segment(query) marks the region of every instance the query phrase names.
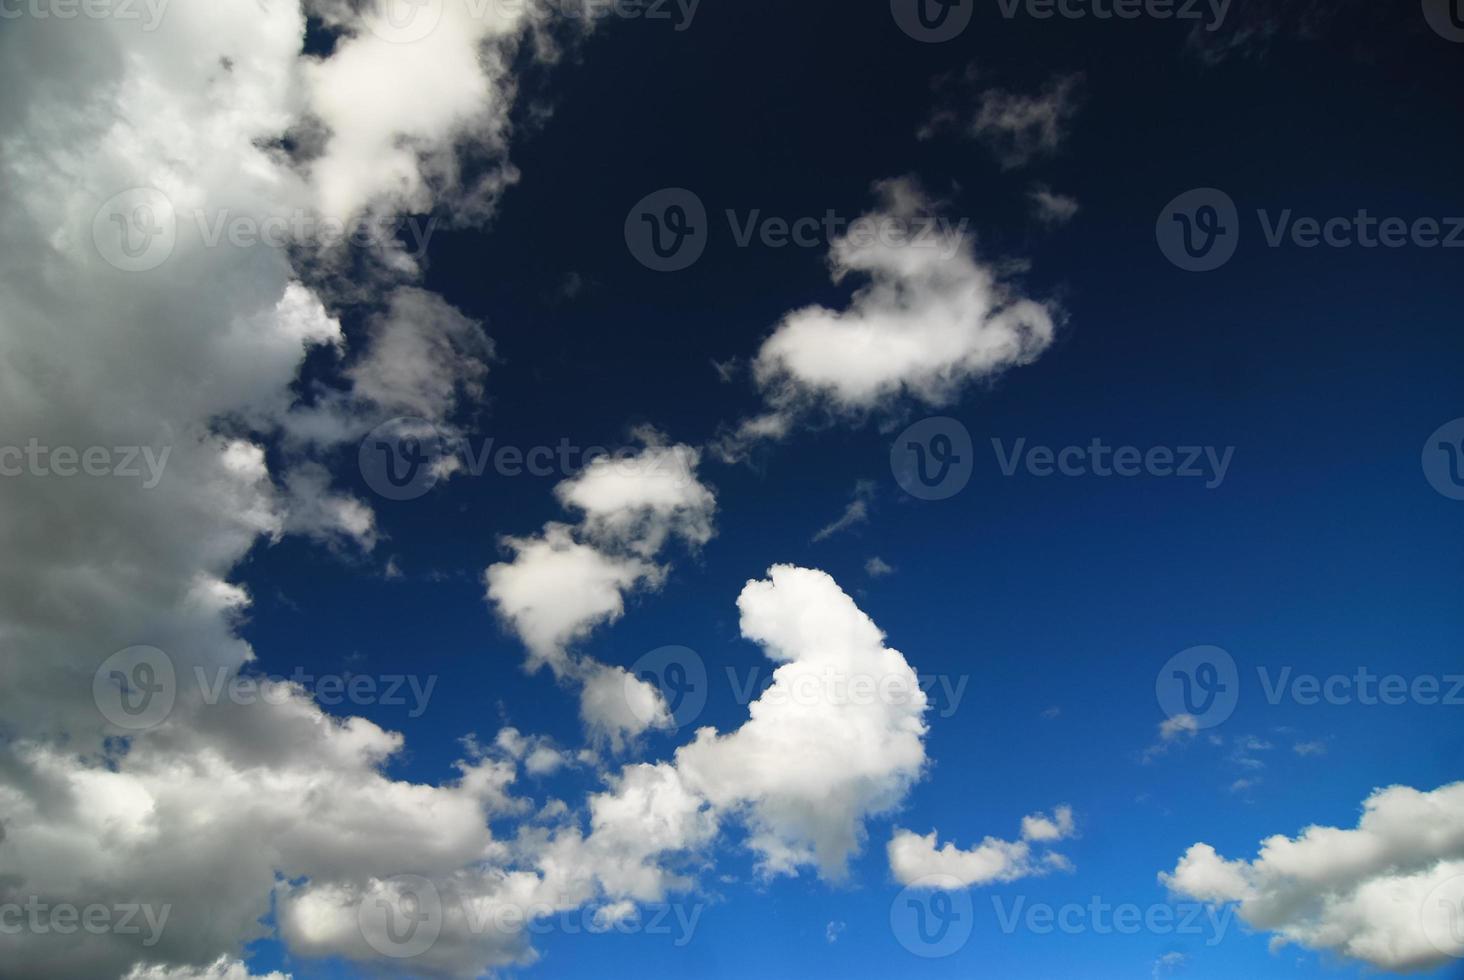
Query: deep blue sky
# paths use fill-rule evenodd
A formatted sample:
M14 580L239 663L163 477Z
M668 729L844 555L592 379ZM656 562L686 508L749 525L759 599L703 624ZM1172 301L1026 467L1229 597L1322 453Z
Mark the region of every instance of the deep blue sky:
M1352 977L1361 971L1294 949L1274 954L1236 924L1217 947L1167 936L1002 936L991 901L1163 903L1156 876L1199 839L1248 859L1261 839L1316 823L1351 827L1369 790L1398 782L1426 790L1460 778L1461 708L1267 705L1255 668L1306 673L1454 674L1461 670L1464 505L1433 492L1419 467L1425 437L1464 411L1461 251L1265 248L1254 211L1443 217L1464 212L1459 186L1461 47L1434 37L1411 2L1387 16L1345 5L1313 41L1284 30L1269 49L1207 65L1174 24L1005 20L987 3L958 41L919 45L896 30L886 5L704 0L689 31L646 21L610 24L522 94L554 111L537 125L524 110L512 157L523 173L489 228L436 236L426 285L486 324L500 354L474 431L509 444L624 444L627 426L646 421L697 444L757 407L747 376L720 383L711 360L748 356L787 310L848 295L827 280L824 249L734 248L723 209L793 217L866 211L873 180L912 173L976 231L984 258L1028 260L1027 295L1059 299L1067 315L1059 342L1039 360L948 408L976 439L976 477L960 496L931 503L905 497L889 472L889 426L835 427L799 434L744 466L704 465L720 501L719 537L585 649L621 665L667 643L696 649L712 671L712 700L699 722L729 729L744 717L724 674L763 662L737 632L736 593L775 561L812 565L833 573L919 671L970 679L956 712L930 718L932 771L892 823L969 846L988 834L1011 839L1023 814L1065 802L1076 808L1083 836L1063 846L1076 872L974 891L976 934L960 954L934 962L913 959L890 933L889 908L898 893L882 852L891 821L878 821L846 887L804 878L760 884L735 846L719 851L712 903L684 948L657 937L546 937L539 977L726 976L1144 977L1164 952L1189 953L1183 977ZM258 599L247 631L268 670L415 672L443 676L422 719L386 706L362 712L409 737L399 776L444 780L464 731L491 735L503 722L580 745L574 702L545 675L524 676L521 647L494 622L478 581L504 534L527 534L558 515L548 478L455 479L419 502L375 502L403 581L292 539L257 553L242 575ZM915 136L936 101L931 80L974 64L985 83L1029 92L1057 73L1083 72L1083 103L1060 154L1009 173L976 141ZM1154 676L1173 653L1201 643L1222 646L1236 658L1245 685L1239 710L1216 734L1273 741L1251 791L1229 790L1245 773L1204 738L1144 764L1161 719ZM1001 477L989 439L1038 443L1236 447L1227 481L1212 491L1191 480ZM720 233L692 270L658 275L636 264L621 236L627 210L647 192L690 187L706 202ZM1208 185L1234 197L1245 225L1238 257L1215 273L1187 274L1166 261L1153 240L1156 215L1177 193ZM1079 200L1072 223L1045 230L1029 219L1025 191L1036 180ZM877 481L870 523L819 544L810 537L839 514L859 478ZM594 785L584 773L551 780L542 790L575 799ZM351 976L316 964L290 963L297 976ZM897 572L872 581L862 567L877 554ZM1326 755L1301 759L1290 745L1325 740ZM655 737L646 755L668 757L677 740ZM829 921L848 924L835 944L823 939ZM913 407L894 426L932 414Z

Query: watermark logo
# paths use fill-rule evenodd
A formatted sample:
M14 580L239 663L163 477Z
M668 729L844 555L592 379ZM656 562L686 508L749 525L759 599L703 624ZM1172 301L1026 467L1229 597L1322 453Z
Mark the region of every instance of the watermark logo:
M1218 907L1197 903L1139 905L1132 903L1112 904L1095 895L1085 904L1071 903L1055 906L1045 903L1028 903L1026 896L1019 896L1009 904L1000 896L992 896L992 903L1000 931L1009 937L1021 931L1040 936L1057 934L1067 935L1130 936L1142 934L1202 938L1206 946L1213 947L1222 943L1234 920L1236 910L1234 904Z
M1421 920L1426 939L1441 953L1457 959L1464 959L1464 875L1450 878L1432 889L1426 898L1420 911Z
M48 445L33 437L24 445L0 445L0 477L9 478L23 477L72 479L77 477L139 479L144 490L152 490L161 483L172 449L169 444L156 449L152 446L92 446Z
M1136 20L1143 18L1158 20L1205 21L1204 30L1212 33L1221 29L1227 17L1232 0L998 0L1002 16L1011 21L1020 12L1035 20L1047 20L1056 17L1071 20Z
M0 0L0 20L11 20L28 17L40 20L57 20L68 21L81 17L91 20L143 21L142 30L149 33L157 30L171 0Z
M649 269L660 272L676 272L688 268L701 258L710 237L707 211L703 202L694 192L683 188L666 188L647 195L632 208L625 222L624 233L629 250L636 260Z
M958 879L948 875L936 874L923 877L910 884L899 893L890 908L890 925L895 938L906 950L919 957L930 959L948 957L962 949L970 939L974 926L974 910L971 896Z
M1143 449L1136 446L1111 446L1096 436L1087 446L1074 445L1057 448L1045 445L1028 445L1026 438L1019 438L1008 447L1002 439L994 437L991 441L1002 476L1012 478L1020 470L1035 478L1062 477L1137 478L1142 476L1204 480L1205 490L1215 490L1223 485L1236 451L1235 447L1184 445L1174 447L1156 446Z
M1431 28L1444 39L1456 43L1464 43L1464 0L1423 0L1423 13Z
M899 434L891 449L891 468L898 485L914 498L931 501L947 499L961 492L970 481L974 468L974 448L969 430L958 420L947 417L933 417L914 424Z
M400 44L414 43L428 37L437 27L442 19L444 0L372 0L372 10L366 14L365 20L370 31L379 38L389 43Z
M414 500L424 496L435 486L442 474L442 463L447 454L446 438L432 423L420 418L400 417L385 422L366 436L359 448L358 461L363 477L370 488L384 498L396 501Z
M1240 222L1237 207L1229 194L1214 188L1199 188L1183 193L1174 199L1161 211L1156 226L1156 237L1162 253L1177 267L1192 272L1209 272L1224 266L1234 255L1239 244Z
M358 905L358 926L367 943L380 954L395 959L404 959L422 955L432 948L441 933L443 922L442 898L435 885L427 879L416 875L399 875L376 884Z
M891 11L896 23L905 34L914 40L926 43L943 43L954 39L962 34L970 24L974 10L974 0L891 0Z
M1193 719L1196 729L1208 729L1222 724L1230 718L1238 705L1240 693L1239 672L1234 658L1224 649L1214 646L1196 646L1178 653L1165 664L1156 678L1156 697L1161 708L1170 719L1186 716Z
M1464 500L1464 418L1459 418L1443 425L1430 436L1423 447L1422 460L1423 471L1429 483L1441 495L1454 500Z
M665 646L649 652L637 660L630 670L625 682L627 706L646 723L654 722L659 705L647 704L640 690L640 684L648 684L659 692L676 729L687 726L700 716L707 702L709 681L705 662L695 651L683 646Z
M1269 248L1330 249L1464 249L1464 216L1424 217L1376 216L1363 207L1351 214L1326 216L1300 215L1289 208L1277 210L1261 208L1255 212L1264 245ZM1161 212L1155 230L1161 252L1177 267L1194 272L1211 272L1228 262L1235 254L1241 235L1241 221L1233 199L1215 188L1201 188L1181 194Z
M46 903L38 896L29 896L24 904L13 902L0 903L0 935L74 935L80 931L92 935L141 936L140 944L149 949L159 942L171 912L171 904L156 906L144 903L92 904L80 907L69 903Z
M158 268L172 255L177 239L177 219L172 203L165 194L154 188L141 187L126 190L105 201L94 216L92 229L93 241L98 253L107 263L124 272L145 272Z
M104 717L116 727L130 731L143 731L159 725L169 717L176 702L177 692L176 670L172 661L162 650L148 646L136 646L117 652L106 659L95 672L93 680L93 695L95 704Z

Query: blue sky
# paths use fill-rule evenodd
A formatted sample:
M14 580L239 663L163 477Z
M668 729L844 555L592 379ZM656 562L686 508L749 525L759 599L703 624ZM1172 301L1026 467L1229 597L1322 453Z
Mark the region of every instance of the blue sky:
M71 272L88 307L65 298L27 217L7 247L42 255L3 282L17 309L4 446L168 425L182 487L141 498L112 484L57 496L55 478L13 478L13 520L0 527L20 555L36 529L80 543L35 558L33 590L0 610L27 643L88 684L75 696L19 659L0 730L0 898L198 902L175 937L149 953L110 938L51 961L55 936L0 935L17 958L0 976L127 976L127 980L388 976L1464 977L1454 957L1424 946L1412 888L1464 877L1461 504L1438 481L1440 441L1462 437L1458 254L1447 247L1271 246L1266 227L1316 217L1438 219L1445 235L1459 200L1457 100L1451 93L1463 51L1413 6L1234 3L1216 32L1143 16L1133 21L1005 16L994 2L945 43L921 43L888 8L705 0L678 29L612 17L582 37L551 16L560 58L508 45L504 67L480 77L445 48L426 63L410 55L426 39L370 50L367 72L302 82L304 109L254 77L342 64L369 18L340 4L202 24L174 9L158 35L209 57L128 68L124 54L153 50L117 25L15 24L39 51L103 51L98 77L176 87L183 119L204 68L282 107L200 140L189 179L92 126L64 97L52 104L40 56L24 59L35 115L0 116L38 160L100 144L110 155L62 210L84 215L124 185L243 211L275 193L356 219L437 220L423 261L393 265L391 249L177 253L136 278ZM761 372L797 310L826 307L836 326L869 278L830 276L830 246L739 246L733 224L906 214L875 183L892 180L963 237L951 244L1054 330L1030 355L911 374L873 395L839 401L811 380L845 351L795 348L778 375ZM650 531L574 525L574 539L623 568L656 568L618 589L622 608L544 651L546 669L526 670L538 593L517 621L489 566L523 577L584 471L451 473L411 500L389 500L357 454L375 426L413 415L477 449L684 447L713 501L633 513ZM642 855L658 884L630 890L596 867L589 890L530 939L539 961L516 965L445 943L419 959L384 956L355 916L389 875L425 875L441 887L501 868L550 881L550 846L626 795L628 772L647 762L688 793L717 831ZM747 634L794 619L841 591L928 680L922 762L843 761L785 744L753 789L721 786L774 664ZM360 676L406 700L174 714L151 730L119 731L89 714L92 670L113 650L164 648L185 680L195 657L247 675ZM818 758L837 791L884 802L852 806L859 844L838 876L821 859L772 872L759 833L802 847L764 787ZM706 704L679 727L610 734L590 721L581 692L675 646ZM1206 889L1232 866L1196 861L1191 878L1180 860L1202 841L1228 861L1255 862L1263 840L1358 825L1365 801L1391 786L1367 871L1347 870L1346 847L1314 846L1290 871L1241 865L1246 900ZM669 187L706 208L705 251L688 269L657 273L640 262L625 230L640 201ZM1234 204L1235 257L1208 273L1177 268L1155 237L1182 193ZM912 494L890 459L914 430L969 437L969 483ZM1350 687L1330 703L1270 690L1281 676L1439 678L1441 701L1366 705ZM1206 475L1053 473L1017 447L1189 455ZM1170 659L1199 646L1237 675L1219 716L1166 710ZM303 283L321 302L277 349L230 318ZM797 601L762 625L737 599L776 564L827 572L834 595L800 579ZM357 716L404 739L383 756L315 744L327 716ZM927 860L959 878L938 888L902 870L886 845L905 830L955 848ZM513 774L507 794L456 824L464 759ZM435 125L468 83L484 84L510 124ZM273 164L300 178L253 184L261 166L209 170L232 146L283 147ZM540 773L493 742L501 729L544 738L558 761ZM36 214L47 187L24 152L0 157ZM586 934L596 910L627 902L645 927ZM24 846L102 853L52 875ZM33 787L67 785L108 817L98 824ZM566 609L593 590L572 568L544 594ZM962 872L979 844L1009 849L1000 872ZM780 438L748 438L738 425L767 412L787 424ZM1131 907L1151 925L1109 930L1095 907ZM39 327L94 318L75 348ZM349 928L332 932L320 896L341 899ZM1033 203L1039 188L1077 208L1046 216ZM941 281L899 280L907 308ZM230 818L249 796L292 797ZM208 767L208 781L178 787L177 771ZM1052 819L1052 836L1024 832L1024 818Z

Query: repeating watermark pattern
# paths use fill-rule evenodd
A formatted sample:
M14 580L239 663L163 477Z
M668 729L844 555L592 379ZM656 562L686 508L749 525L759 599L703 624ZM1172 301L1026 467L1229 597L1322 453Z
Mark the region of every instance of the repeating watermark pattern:
M1429 892L1420 911L1420 916L1426 938L1440 953L1458 959L1464 959L1464 876L1455 876L1441 883Z
M1234 922L1237 908L1232 904L1216 906L1200 903L1156 903L1143 906L1133 903L1111 903L1095 895L1085 903L1067 903L1055 906L1047 903L1029 903L1023 895L1010 900L998 895L991 898L999 930L1007 937L1022 932L1040 936L1061 935L1097 935L1185 937L1213 948L1223 942Z
M148 646L135 646L114 653L99 666L93 677L93 699L103 717L118 728L128 731L141 731L161 725L171 714L177 698L177 677L173 661L160 649Z
M142 31L152 32L158 29L171 0L0 0L0 20L17 20L23 18L42 20L72 21L79 18L91 20L140 21Z
M991 441L1004 477L1013 477L1020 471L1037 478L1060 477L1136 478L1141 476L1203 480L1205 489L1214 490L1223 484L1235 454L1235 447L1193 446L1157 447L1111 446L1098 437L1085 446L1054 447L1042 445L1028 445L1025 438L1019 438L1009 446L999 437Z
M707 703L709 683L705 662L695 650L682 646L665 646L649 652L637 660L630 670L626 682L626 701L633 713L642 716L659 706L647 705L631 686L637 682L651 685L659 691L666 710L670 713L673 724L678 729L692 724L700 715ZM654 717L640 717L643 722L651 723Z
M928 248L938 250L942 258L949 259L958 251L967 234L969 218L953 223L948 218L931 216L903 217L846 217L829 208L820 216L807 215L791 217L765 214L761 209L724 211L731 243L738 247L823 249L836 239L845 238L855 246L881 245L891 248ZM684 188L667 188L646 196L631 209L624 224L625 240L632 256L645 267L657 272L675 272L688 268L702 258L713 231L705 204L697 194Z
M625 239L632 256L646 268L659 272L675 272L689 268L699 260L705 251L710 237L707 210L699 196L684 188L666 188L654 192L641 199L631 210L626 219L624 230Z
M695 480L690 459L679 453L645 454L643 447L580 446L565 436L555 445L541 444L527 447L502 443L493 437L471 440L449 435L424 418L400 417L381 424L364 438L358 450L358 463L365 482L376 494L394 501L415 500L427 494L444 476L463 475L478 478L491 474L502 478L537 477L573 477L603 459L624 475L646 475L671 478L677 486L686 486Z
M1036 20L1062 19L1073 20L1137 20L1142 19L1202 22L1206 32L1219 32L1227 18L1233 0L997 0L1002 16L1009 21L1020 15Z
M905 888L897 895L890 908L890 926L893 934L902 947L918 957L932 959L948 957L960 951L969 941L974 928L975 912L970 892L953 876L936 874L922 877Z
M0 478L17 478L22 477L71 479L79 477L139 480L144 490L155 489L161 482L172 450L172 446L50 446L33 437L24 445L0 446Z
M1220 268L1232 258L1238 248L1240 231L1239 214L1234 201L1227 193L1214 188L1199 188L1183 193L1170 202L1160 214L1156 224L1156 237L1161 251L1170 262L1182 269L1193 272L1205 272Z
M166 194L152 187L131 188L105 201L95 214L92 227L93 240L99 254L107 263L124 272L147 272L163 266L175 252L182 229L191 229L190 240L208 249L227 247L242 249L312 247L329 249L347 245L358 248L399 247L416 259L425 255L440 219L409 217L400 226L365 220L351 223L302 208L265 216L240 213L228 208L213 210L198 208L181 215Z
M725 682L735 704L745 708L757 700L770 705L791 704L807 707L827 705L843 706L907 705L923 698L929 712L940 718L949 718L959 710L970 681L970 675L922 674L912 676L901 673L878 675L826 669L820 672L801 674L778 683L773 670L761 665L741 669L725 666ZM635 687L642 682L658 689L677 728L693 724L707 705L711 679L704 660L696 651L684 646L665 646L649 652L632 665L625 680L627 705L644 721L651 722L658 706L645 704Z
M915 40L926 43L943 43L959 37L970 25L974 12L975 0L891 0L891 11L895 22L906 35Z
M523 16L538 20L551 19L596 23L610 19L667 23L678 33L692 27L701 0L446 0L460 5L462 12L473 21L501 20ZM412 44L430 37L443 23L445 11L445 0L376 0L374 15L365 18L369 29L378 37L390 43Z
M1464 0L1423 0L1423 13L1429 25L1441 38L1456 43L1464 43Z
M259 704L281 705L302 694L310 695L317 704L330 707L346 704L356 707L374 706L407 708L407 717L415 719L425 714L438 680L437 675L422 676L413 674L309 673L299 666L289 675L246 676L221 666L210 670L196 665L194 674L205 705L215 706L223 702L244 706Z
M933 417L916 423L903 431L896 439L891 449L891 470L898 485L914 498L930 501L949 499L960 493L968 485L974 470L974 448L969 430L957 419L946 417Z
M410 719L425 714L439 678L435 675L339 673L312 673L299 666L290 675L243 675L230 668L194 665L191 674L203 704L212 707L224 703L241 706L284 704L294 698L307 695L326 708L342 705L405 708ZM102 716L119 728L136 733L159 726L170 717L179 696L179 671L171 656L156 647L138 646L122 650L106 659L93 675L93 698Z
M1289 666L1275 670L1262 666L1257 668L1258 678L1268 705L1276 706L1286 700L1301 706L1327 705L1336 706L1400 706L1404 705L1464 707L1464 674L1421 674L1408 677L1397 674L1378 675L1365 666L1358 667L1351 673L1322 676L1306 673L1298 674Z
M1196 729L1213 728L1227 721L1237 708L1240 696L1239 670L1234 659L1224 648L1206 645L1189 648L1173 656L1161 669L1156 680L1156 697L1161 708L1170 719L1185 717L1193 719Z
M93 903L81 906L68 903L49 903L32 894L23 903L12 901L0 903L0 935L15 936L26 934L72 936L80 932L97 935L141 936L141 946L151 948L159 942L171 912L171 904L155 905L144 903Z
M1433 433L1424 444L1422 455L1422 465L1426 479L1437 492L1451 500L1464 500L1464 418L1459 418L1445 424Z
M1226 482L1237 448L1200 445L1154 446L1112 445L1099 436L1082 445L1055 446L1029 443L1024 436L1009 441L999 436L990 440L995 466L1002 476L1010 479L1021 474L1035 478L1171 478L1195 480L1207 490L1217 490ZM944 416L918 422L900 434L891 449L891 468L897 484L909 494L923 500L947 499L961 492L971 480L975 464L973 441L968 429L960 421Z
M477 937L490 934L544 936L555 932L570 935L634 934L667 937L678 949L691 943L706 906L702 903L657 903L591 907L566 902L554 903L477 902L443 894L431 880L415 875L400 875L375 884L357 906L358 927L365 941L380 954L397 960L422 956L434 947L449 919Z
M923 696L928 710L933 716L943 719L952 717L959 709L970 680L970 675L917 674L912 682L908 675L898 674L872 675L827 669L816 674L804 674L775 687L774 671L761 666L749 668L741 672L729 666L724 670L736 703L744 706L759 700L771 705L789 703L800 706L833 705L867 706L877 704L896 706L911 704Z
M1377 706L1464 707L1464 674L1379 674L1362 665L1349 672L1324 675L1297 672L1293 666L1257 666L1256 681L1265 703L1274 707L1286 702L1300 706ZM1241 675L1235 660L1226 650L1215 646L1197 646L1174 655L1157 674L1155 690L1158 703L1169 719L1184 719L1189 730L1204 730L1223 724L1235 713L1242 697Z
M1464 216L1423 217L1377 216L1364 207L1349 215L1319 216L1299 215L1290 209L1259 209L1255 212L1262 242L1269 248L1398 249L1405 248L1438 249L1464 248ZM1201 188L1181 194L1162 210L1155 229L1161 251L1176 267L1195 272L1213 271L1231 261L1238 247L1242 231L1239 213L1232 197L1215 188Z

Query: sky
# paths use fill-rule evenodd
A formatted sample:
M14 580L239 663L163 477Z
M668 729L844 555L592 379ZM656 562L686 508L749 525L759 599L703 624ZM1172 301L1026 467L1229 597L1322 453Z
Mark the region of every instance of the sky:
M93 980L709 976L1464 977L1464 560L1464 433L1459 95L1464 13L1445 0L879 2L414 0L0 0L0 299L0 977Z

